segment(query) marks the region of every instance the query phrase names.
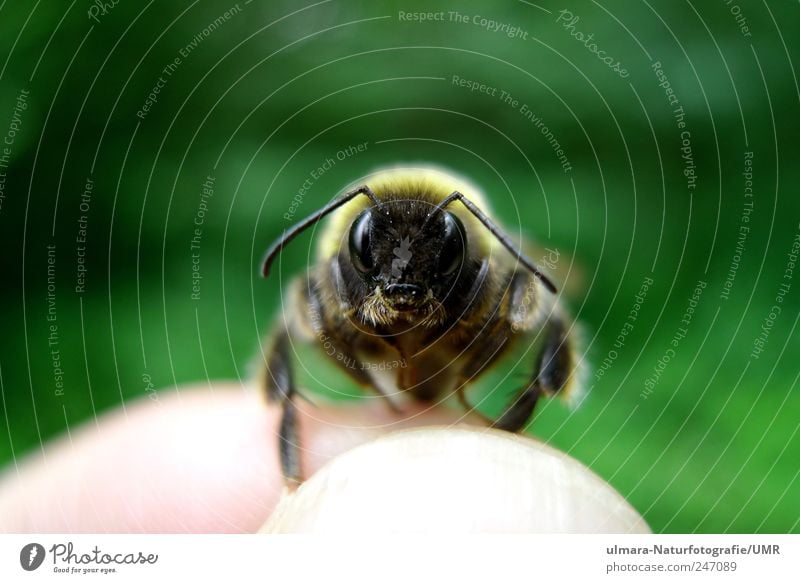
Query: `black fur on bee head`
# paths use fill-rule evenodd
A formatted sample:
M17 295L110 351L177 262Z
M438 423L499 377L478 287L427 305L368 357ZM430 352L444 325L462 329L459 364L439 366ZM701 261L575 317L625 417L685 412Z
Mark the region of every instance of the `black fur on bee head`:
M481 270L482 261L473 251L469 233L457 215L422 199L389 199L369 207L356 216L351 224L338 258L343 285L340 292L347 303L356 308L360 321L377 325L390 324L399 319L434 326L445 322L449 314L462 307Z
M457 310L466 310L481 292L488 264L475 250L473 238L455 214L445 208L451 203L457 201L550 292L557 293L556 287L502 230L479 208L460 192L455 191L440 201L430 201L422 192L417 196L403 196L384 193L380 199L365 185L344 194L288 229L266 251L262 265L262 276L268 277L273 262L287 244L305 230L359 195L367 196L373 203L350 224L347 234L348 242L336 257L333 274L342 303L356 309L361 320L376 326L390 324L401 316L406 320L432 326L444 323Z

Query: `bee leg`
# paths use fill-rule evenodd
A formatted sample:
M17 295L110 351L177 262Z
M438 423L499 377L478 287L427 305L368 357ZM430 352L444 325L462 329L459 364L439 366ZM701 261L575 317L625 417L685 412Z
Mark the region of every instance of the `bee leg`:
M282 410L279 428L279 455L281 468L285 483L291 489L296 488L302 481L300 462L300 447L297 421L297 410L293 399L295 395L295 388L290 361L288 334L284 331L277 335L268 358L265 382L267 400L278 405Z
M468 400L463 385L456 390L458 401L466 411L472 415L482 420L485 424L490 426L493 425L493 421L477 410Z
M508 327L503 320L497 318L488 324L486 331L482 334L483 342L474 352L474 356L467 362L460 374L455 390L460 403L466 410L481 419L489 426L493 426L494 422L476 409L468 400L466 394L467 385L479 377L484 371L489 369L502 353L509 339Z
M516 399L492 426L512 432L518 432L524 429L526 425L533 415L539 397L543 394L552 395L564 388L568 381L572 365L572 348L566 333L564 322L559 319L554 319L549 323L546 341L544 346L538 357L537 364L532 381L519 392Z
M523 430L525 426L532 416L537 403L542 391L538 378L532 382L521 391L516 399L508 408L499 419L492 424L493 427L515 433Z

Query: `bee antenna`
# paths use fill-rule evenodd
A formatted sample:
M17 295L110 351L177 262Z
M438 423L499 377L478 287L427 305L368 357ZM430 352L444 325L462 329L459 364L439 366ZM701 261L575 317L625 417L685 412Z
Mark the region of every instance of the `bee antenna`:
M290 228L284 231L283 235L272 244L266 251L262 264L262 277L268 277L271 265L276 256L282 251L284 247L307 228L313 225L332 212L345 204L357 196L363 194L369 197L376 206L380 206L380 202L374 193L368 186L364 185L337 198L321 209L312 214Z
M441 210L455 200L459 200L487 229L512 255L540 280L547 289L552 293L557 293L557 289L553 282L539 269L531 259L527 257L517 245L478 207L460 192L454 191L441 202L436 207Z

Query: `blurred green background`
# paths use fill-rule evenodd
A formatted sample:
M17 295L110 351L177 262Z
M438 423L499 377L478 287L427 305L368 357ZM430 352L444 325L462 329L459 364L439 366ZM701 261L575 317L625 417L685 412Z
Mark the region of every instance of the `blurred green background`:
M2 393L0 460L5 467L44 441L117 405L187 381L251 376L263 333L279 308L281 284L306 266L314 235L309 234L283 254L280 276L265 282L257 276L261 252L290 222L283 217L306 179L312 183L296 210L296 219L321 206L347 184L381 166L397 163L436 163L468 176L487 192L498 220L558 252L570 309L585 327L588 394L574 411L554 401L541 408L530 431L585 462L626 496L657 532L800 532L800 461L797 327L800 286L791 253L800 229L799 175L800 95L794 63L800 61L797 2L539 2L316 2L205 2L35 3L9 0L0 4L0 197L1 282L0 388ZM497 411L521 381L515 376L490 389L485 411ZM442 20L410 21L405 13L440 12ZM488 86L485 93L454 83L454 76ZM336 153L363 142L366 151L339 159ZM328 159L335 162L316 179L310 174ZM214 195L202 197L209 176ZM197 218L202 232L192 247Z

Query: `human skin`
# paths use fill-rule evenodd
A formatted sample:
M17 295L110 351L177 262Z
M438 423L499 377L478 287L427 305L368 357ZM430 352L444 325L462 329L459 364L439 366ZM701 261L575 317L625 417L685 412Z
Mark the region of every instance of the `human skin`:
M7 469L0 479L0 531L48 533L195 533L258 532L281 501L280 521L272 520L267 531L336 531L329 518L339 512L343 529L360 523L363 529L439 531L458 528L451 492L458 491L472 515L479 517L469 523L469 531L524 532L553 529L648 532L643 521L612 488L576 461L534 440L476 426L479 421L454 409L413 405L395 413L378 399L366 399L366 404L316 406L299 401L303 471L310 479L294 497L288 496L280 471L276 442L280 411L266 404L255 387L229 382L180 387L159 393L157 401L145 398L99 416L37 450ZM358 520L352 520L366 501L362 488L374 493L373 508ZM549 488L549 503L537 506L536 488ZM578 520L554 522L548 517L579 516ZM420 446L424 458L434 463L420 467ZM384 522L375 508L386 508ZM405 430L430 426L422 432ZM316 520L321 511L329 520Z
M221 382L162 391L156 400L144 398L98 416L32 452L6 469L0 478L0 532L216 533L225 532L256 532L271 513L284 490L277 453L279 410L266 404L256 387L232 382ZM304 471L308 476L337 454L392 430L425 425L457 423L464 415L441 408L408 407L401 416L376 399L371 399L357 406L315 406L303 401L299 402Z

